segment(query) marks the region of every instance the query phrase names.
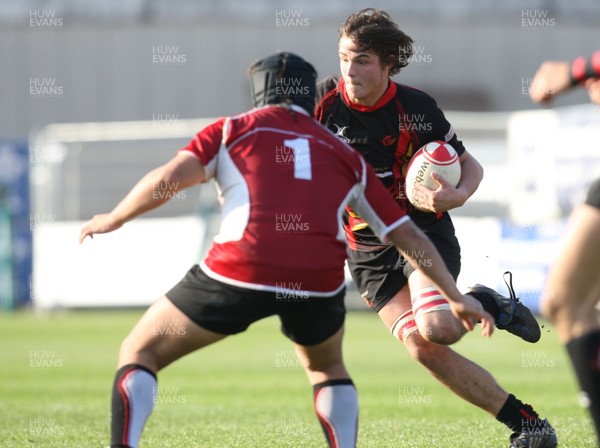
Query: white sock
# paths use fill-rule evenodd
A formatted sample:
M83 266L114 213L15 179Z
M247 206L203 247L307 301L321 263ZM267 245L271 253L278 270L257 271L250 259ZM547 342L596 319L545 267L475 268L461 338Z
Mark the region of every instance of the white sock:
M354 448L356 444L358 421L358 399L357 392L352 380L348 379L332 380L317 384L313 386L314 396L314 407L325 434L328 443L330 448Z
M147 419L153 410L156 399L157 387L156 376L148 368L134 364L124 366L117 372L113 387L111 422L111 447L126 447L137 448L141 434Z

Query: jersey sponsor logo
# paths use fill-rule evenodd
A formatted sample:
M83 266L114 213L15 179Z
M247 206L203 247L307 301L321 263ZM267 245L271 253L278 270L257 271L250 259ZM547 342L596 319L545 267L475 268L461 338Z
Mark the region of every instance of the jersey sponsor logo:
M340 126L337 124L332 122L329 128L334 134L337 137L341 140L350 145L363 144L368 144L368 138L366 135L362 136L348 136L347 132L350 128L350 126ZM335 129L331 128L332 125Z
M349 128L349 126L345 126L341 127L334 123L331 124L336 128L335 133L334 131L335 136L342 138L347 139L348 137L344 135L345 130Z
M361 294L361 297L365 304L370 308L374 307L373 306L373 304L369 295L369 291L367 290Z
M447 133L444 135L444 139L447 143L448 142L453 138L455 134L453 129L452 126L451 126Z
M396 139L394 136L388 135L382 139L382 144L385 146L389 146L393 145L396 141Z

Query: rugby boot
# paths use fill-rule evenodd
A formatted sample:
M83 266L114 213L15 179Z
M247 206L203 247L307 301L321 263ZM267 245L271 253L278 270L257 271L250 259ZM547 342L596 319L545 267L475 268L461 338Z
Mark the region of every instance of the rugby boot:
M523 428L520 433L513 433L510 438L510 448L555 448L558 444L557 437L554 429L545 418L540 426Z
M505 330L519 337L528 342L533 343L539 341L541 334L541 330L537 321L530 310L520 302L515 293L512 284L512 273L508 271L504 273L504 279L509 291L510 297L505 297L494 290L481 284L477 284L470 288L467 294L471 293L478 294L486 294L494 300L500 310L499 314L496 318L496 328ZM508 273L509 281L505 280Z

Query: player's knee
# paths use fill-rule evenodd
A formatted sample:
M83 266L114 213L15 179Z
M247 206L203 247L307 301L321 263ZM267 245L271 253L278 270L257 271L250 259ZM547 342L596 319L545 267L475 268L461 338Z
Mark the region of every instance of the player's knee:
M444 345L450 345L460 340L464 332L456 323L454 319L449 318L447 319L432 315L427 318L423 317L418 319L417 325L421 336L427 341L435 344Z
M448 302L440 292L433 286L428 286L415 291L411 299L413 304L413 311L419 332L423 338L430 342L442 345L447 345L455 343L461 338L464 333L462 326L458 320L452 314Z
M121 343L119 351L119 365L130 364L141 364L149 367L158 370L158 365L157 358L153 352L139 344L139 342L129 334Z
M576 303L569 301L565 294L549 290L546 290L543 295L540 302L540 312L543 317L555 325L564 321L568 321L573 320L574 316L582 312L586 312L580 303Z
M555 322L559 313L561 308L556 300L553 300L552 296L548 295L544 295L540 303L540 311L542 316L549 321L553 323Z
M435 332L424 338L429 342L434 344L443 345L450 345L456 343L462 336L455 332L442 333L440 332Z
M412 358L414 359L425 367L434 369L437 361L442 358L440 356L440 351L447 350L444 346L435 344L423 339L419 340L414 339L411 342L406 344Z
M135 341L131 336L127 336L121 343L119 351L119 358L120 362L130 363L132 359L139 355L139 350L136 350L136 345Z
M131 354L133 350L133 341L131 340L131 336L127 336L122 341L120 345L119 352L119 356L120 358L125 357Z
M549 295L545 294L540 301L540 312L542 316L553 324L558 328L565 330L569 329L577 322L581 322L586 320L591 316L595 316L595 305L595 301L590 301L593 305L587 305L587 301L576 302L554 295Z
M327 373L345 368L342 360L337 358L320 359L310 358L299 358L305 370L310 373Z

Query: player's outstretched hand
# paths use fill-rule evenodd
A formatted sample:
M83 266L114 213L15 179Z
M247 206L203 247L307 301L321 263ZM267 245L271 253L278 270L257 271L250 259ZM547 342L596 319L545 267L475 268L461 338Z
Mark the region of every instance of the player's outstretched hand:
M121 227L122 223L115 222L110 213L95 215L92 219L85 223L81 230L79 238L80 245L88 235L92 239L94 234L98 234L111 232Z
M570 87L570 63L562 61L546 61L540 66L531 83L529 90L530 97L534 102L543 103L550 101L555 96L569 89Z
M460 320L468 331L472 331L477 322L481 322L482 332L482 336L490 337L494 330L494 326L495 322L493 317L488 313L479 307L472 303L468 296L463 296L463 301L461 302L449 301L452 313Z

